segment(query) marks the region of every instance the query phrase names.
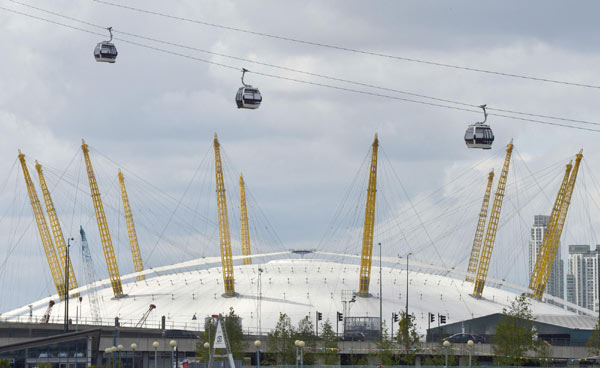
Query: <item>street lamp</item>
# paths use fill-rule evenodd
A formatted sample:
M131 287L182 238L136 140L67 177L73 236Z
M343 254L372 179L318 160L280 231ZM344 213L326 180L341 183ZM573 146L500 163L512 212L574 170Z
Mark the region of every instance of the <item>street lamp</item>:
M469 347L469 367L473 366L472 365L472 357L474 341L472 340L468 340L467 344Z
M137 344L136 343L132 343L130 346L132 350L132 368L135 368L135 352L137 348Z
M296 352L296 368L298 368L299 360L299 346L300 340L295 340Z
M208 365L208 363L210 359L210 349L209 351L210 346L209 342L205 342L203 345L206 350L207 348L207 353L206 362Z
M120 343L117 347L118 353L118 360L121 361L121 352L124 348L125 347L121 344Z
M154 368L157 368L157 350L159 346L160 345L158 341L154 341L152 344L153 347L155 351L154 364Z
M300 367L303 368L303 349L305 346L305 342L303 341L299 341L300 353Z
M177 343L175 340L171 340L169 344L170 344L171 348L171 367L172 367L176 368L176 364L174 367L174 354Z
M448 366L448 349L450 345L450 342L447 340L443 342L443 345L445 349L445 367L447 368Z
M254 344L256 348L256 354L257 364L257 368L260 368L260 350L261 342L260 340L256 340L254 343Z

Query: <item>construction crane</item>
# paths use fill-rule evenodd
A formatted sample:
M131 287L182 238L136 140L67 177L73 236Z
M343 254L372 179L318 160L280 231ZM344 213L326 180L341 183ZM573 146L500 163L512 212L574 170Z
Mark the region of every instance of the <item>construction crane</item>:
M97 323L101 323L101 313L100 300L98 297L96 290L93 285L97 280L95 269L92 258L85 232L82 226L80 226L81 245L82 257L85 265L87 290L87 294L92 318Z
M144 269L136 232L132 214L124 181L124 177L120 169L118 175L121 191L122 199L126 221L130 246L131 249L135 272L142 272ZM146 277L143 275L138 275L136 278L137 281L143 281Z
M40 185L44 199L47 213L56 246L56 249L58 253L61 270L65 270L65 265L68 261L69 273L69 290L75 289L78 287L74 270L72 264L71 259L66 260L66 246L59 220L49 191L43 173L42 166L36 160L36 170L38 174ZM71 295L73 297L79 297L79 292Z
M64 282L65 278L63 270L60 266L50 232L35 188L27 167L24 153L23 155L19 149L18 157L20 161L30 201L38 229L50 270L52 278L60 298L64 299L66 292Z
M82 150L84 155L92 198L104 253L113 292L114 296L118 298L123 296L122 284L115 254L102 201L90 158L88 145L82 139Z
M52 309L55 304L55 303L52 299L51 301L50 299L49 304L41 320L41 323L47 324L49 322L51 314Z
M494 245L503 201L511 157L513 149L512 138L506 149L506 155L501 173L499 179L492 207L485 237L476 274L474 286L473 296L477 298L481 298L487 277L489 266Z
M572 196L582 156L582 149L576 156L575 164L569 176L568 184L564 187L563 196L560 207L560 211L556 214L554 223L550 234L547 229L542 244L541 248L536 261L536 269L540 261L539 271L535 280L532 279L533 285L530 281L530 286L533 290L533 297L540 301L546 288L547 284L556 254L566 219ZM568 173L565 174L565 178L568 174ZM549 240L546 241L547 236ZM544 252L542 255L542 248Z
M136 328L141 327L145 324L146 321L150 314L156 307L154 304L150 304L149 309L145 312L141 318L137 323L135 326Z
M376 133L372 145L372 153L369 174L369 178L366 203L362 246L361 259L361 263L358 295L364 297L369 297L369 292L370 278L372 262L373 239L375 215L376 195L377 167L378 141L378 137Z
M244 257L242 261L243 264L246 265L252 264L249 229L248 222L248 218L246 200L245 188L245 184L242 173L240 176L239 184L240 186L240 206L241 232L242 254Z
M478 222L473 243L467 271L466 281L473 282L474 278L473 276L477 269L483 237L489 204L489 200L493 182L494 174L493 169L488 176L488 181L483 199Z
M214 141L215 167L217 200L218 210L218 219L220 235L220 246L222 265L225 296L231 297L236 295L235 290L234 272L233 268L232 259L231 242L227 208L226 195L224 183L223 172L220 151L220 144L216 133L215 132Z

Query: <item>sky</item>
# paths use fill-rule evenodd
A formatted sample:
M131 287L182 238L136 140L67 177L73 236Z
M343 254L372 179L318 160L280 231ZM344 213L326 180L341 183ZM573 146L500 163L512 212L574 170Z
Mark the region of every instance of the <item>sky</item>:
M462 138L467 125L480 120L483 115L290 81L294 79L417 100L423 99L256 64L251 61L428 96L503 109L598 123L598 89L500 76L333 49L147 14L92 1L22 2L26 4L103 27L114 26L119 55L115 64L95 63L92 53L95 44L107 38L107 31L9 1L0 4L0 44L4 47L0 66L0 288L8 297L0 299L0 313L54 292L17 159L19 148L25 153L35 182L34 159L43 164L65 234L78 244L79 225L86 227L98 277L107 277L80 149L82 137L89 145L122 273L133 272L116 174L119 167L125 174L144 261L148 268L218 253L212 147L215 132L223 147L234 253L239 255L238 176L242 171L250 194L249 210L256 250L317 249L347 253L359 253L369 150L376 132L380 141L380 174L375 242L383 242L386 255L403 255L411 250L420 261L466 268L479 208L489 170L500 172L506 144L513 138L516 150L490 275L527 284L527 238L534 214L549 214L565 164L583 147L585 159L562 242L562 254L566 257L566 243L595 244L600 198L597 167L599 131L589 131L489 116L496 139L490 151L467 149ZM597 86L600 82L600 54L596 15L600 5L589 0L576 5L556 1L502 2L455 1L450 3L427 1L381 2L335 1L278 2L188 1L173 2L113 0L119 4L238 29L400 57ZM234 101L243 66L253 72L280 76L288 80L247 73L245 81L261 89L264 100L259 110L237 109ZM95 35L11 12L7 9L102 34ZM73 249L76 274L84 281L79 247ZM233 59L178 47L173 43L248 60ZM192 57L183 57L127 43L123 39ZM538 118L542 120L600 130L598 126ZM172 45L139 39L125 33L166 41Z

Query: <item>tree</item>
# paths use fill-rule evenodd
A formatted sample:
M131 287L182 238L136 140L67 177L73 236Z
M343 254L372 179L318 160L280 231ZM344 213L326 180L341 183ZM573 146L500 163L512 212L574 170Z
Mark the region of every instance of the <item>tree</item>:
M11 365L9 360L0 360L0 368L10 368L11 366Z
M379 360L382 365L392 365L396 363L395 356L393 350L393 342L389 335L388 331L384 320L382 327L382 337L378 341L376 345L377 349L377 356Z
M333 330L328 318L323 325L321 336L321 346L323 349L321 356L322 360L325 365L329 365L338 364L339 361L337 349L338 349L338 339L336 334Z
M414 314L410 314L407 319L405 311L400 311L400 320L398 323L398 331L396 336L398 344L404 348L404 353L402 361L407 364L413 364L417 351L416 349L419 344L419 336L416 327Z
M295 345L294 345L296 338L296 333L287 314L284 313L280 315L277 325L274 330L267 335L267 339L268 351L273 355L276 364L282 365L283 364L295 364L296 355Z
M295 340L301 340L305 342L305 348L303 354L303 360L305 365L313 365L315 361L315 354L310 352L316 347L316 337L314 328L311 319L307 316L300 320L296 333Z
M593 330L591 336L588 340L586 344L589 354L594 355L600 355L600 316Z
M241 318L237 315L231 306L229 312L224 318L224 326L232 354L235 359L242 359L244 355L245 342L244 341ZM195 355L203 361L208 362L208 350L211 349L216 331L216 325L211 318L205 318L204 338L196 343ZM209 342L210 348L208 349L204 348L204 342Z
M496 355L497 364L506 365L522 365L521 357L524 357L529 350L538 351L542 351L545 345L544 342L535 338L536 334L534 323L535 319L532 314L530 302L524 294L512 301L509 309L505 308L503 310L501 319L497 326L496 334L493 339L493 350Z

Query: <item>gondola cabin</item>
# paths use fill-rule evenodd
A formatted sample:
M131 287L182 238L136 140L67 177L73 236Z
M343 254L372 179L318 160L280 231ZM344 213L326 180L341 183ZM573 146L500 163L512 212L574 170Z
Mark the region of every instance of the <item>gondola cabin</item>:
M491 149L494 138L493 132L489 125L478 123L477 124L468 125L470 126L466 130L464 139L467 146L469 148Z
M262 96L260 92L257 88L250 86L243 86L238 89L236 96L236 103L238 108L253 109L257 109L260 105L262 101Z
M96 46L94 50L94 56L97 62L102 62L115 63L118 53L116 48L112 42L106 41L102 41L104 42L99 42Z

